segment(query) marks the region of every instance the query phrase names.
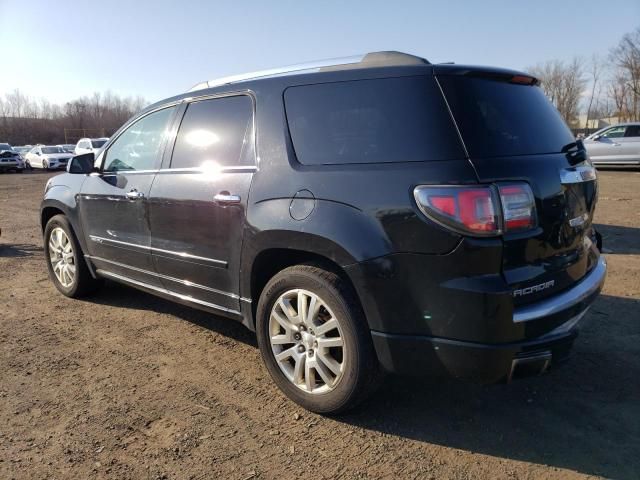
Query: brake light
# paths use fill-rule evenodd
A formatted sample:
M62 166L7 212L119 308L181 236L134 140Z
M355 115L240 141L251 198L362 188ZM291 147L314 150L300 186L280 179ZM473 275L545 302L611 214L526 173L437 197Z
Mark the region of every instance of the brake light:
M496 205L494 187L488 186L460 187L428 186L417 186L414 191L414 196L421 211L432 220L460 233L482 236L491 236L500 234L500 226L499 211Z
M511 83L527 85L533 85L536 83L536 79L533 77L522 75L515 75L511 77Z
M419 208L427 217L448 228L463 234L475 236L496 236L506 232L514 232L533 229L536 225L535 201L530 186L525 183L473 186L419 186L414 189L414 196Z

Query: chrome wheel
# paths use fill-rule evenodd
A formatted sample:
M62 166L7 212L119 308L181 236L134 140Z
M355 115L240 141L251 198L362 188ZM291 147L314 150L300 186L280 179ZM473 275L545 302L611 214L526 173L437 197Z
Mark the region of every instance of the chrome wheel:
M272 308L269 319L269 339L273 354L280 369L292 383L305 392L315 394L327 393L335 388L340 380L345 369L345 348L339 319L335 317L331 310L322 299L310 291L299 289L294 289L286 292L279 297Z
M73 246L71 241L64 230L59 227L55 227L51 232L49 238L49 257L53 272L61 285L67 288L72 287L76 274L76 266L74 260Z

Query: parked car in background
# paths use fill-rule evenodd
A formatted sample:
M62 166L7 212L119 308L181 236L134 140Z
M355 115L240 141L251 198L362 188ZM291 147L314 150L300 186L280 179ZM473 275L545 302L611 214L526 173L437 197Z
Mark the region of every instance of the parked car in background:
M381 370L412 375L442 375L493 383L529 372L541 373L565 360L577 335L578 323L603 286L607 266L592 222L597 199L597 174L586 153L531 75L497 68L430 63L424 59L396 52L376 52L364 56L204 82L190 91L152 105L126 123L99 153L73 157L67 173L48 180L40 212L45 258L51 280L61 293L72 298L86 295L110 279L233 319L254 330L266 369L283 392L304 407L317 412L339 412L356 404L375 388Z
M13 149L20 154L23 159L30 150L31 150L32 146L14 146Z
M87 138L83 138L79 140L75 147L74 152L77 155L88 153L98 153L99 151L105 144L110 138L103 137L101 138L93 138L95 139Z
M7 143L0 143L0 172L13 171L17 172L22 173L24 167L24 163L19 153L15 151L11 145Z
M616 165L620 166L629 165L640 165L640 122L638 123L625 123L604 128L592 134L584 139L584 144L587 149L592 163L596 165Z
M66 151L66 152L74 154L76 145L74 144L58 144L60 145L56 145L59 147Z
M26 161L29 166L34 168L51 169L55 169L66 168L68 161L73 155L58 146L51 146L37 145L28 152L26 156Z

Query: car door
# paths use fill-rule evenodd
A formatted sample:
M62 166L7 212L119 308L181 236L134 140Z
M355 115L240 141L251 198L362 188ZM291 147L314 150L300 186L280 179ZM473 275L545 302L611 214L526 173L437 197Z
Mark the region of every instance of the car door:
M621 159L620 161L624 163L629 162L633 162L635 163L640 162L640 125L627 125L624 136L618 140L620 144Z
M35 146L37 147L33 147L27 155L28 160L30 165L34 167L42 168L42 156L40 151L40 147Z
M176 107L170 106L149 113L136 120L120 133L101 155L99 172L89 175L82 186L78 201L80 215L89 255L95 267L105 275L156 286L160 283L154 271L150 254L150 237L147 201L152 182L160 165L170 126Z
M233 95L192 101L188 104L179 126L168 168L161 170L154 181L150 195L151 252L156 271L160 274L165 288L186 297L192 301L225 312L237 313L239 309L239 263L248 194L252 176L255 171L253 121L254 104L252 97L245 95Z
M599 136L597 140L591 140L586 144L589 155L591 159L594 163L614 163L618 161L622 153L620 140L625 134L626 127L623 124L618 126L612 127L602 132Z

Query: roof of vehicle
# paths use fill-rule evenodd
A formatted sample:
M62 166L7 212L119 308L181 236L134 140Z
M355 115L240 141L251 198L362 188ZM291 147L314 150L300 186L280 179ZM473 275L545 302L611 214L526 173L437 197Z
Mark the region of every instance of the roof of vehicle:
M355 56L322 60L253 72L219 78L201 82L192 87L189 92L250 80L262 79L297 74L344 70L348 69L414 65L430 65L429 61L421 57L397 51L380 51Z
M394 51L380 51L352 57L324 60L302 64L225 77L198 83L188 91L159 101L147 106L131 120L173 102L178 102L196 96L215 94L254 88L254 83L269 79L290 78L292 84L301 81L306 81L308 76L323 75L323 81L329 81L327 74L334 73L345 79L351 71L358 77L368 77L370 71L375 78L379 73L388 76L398 76L428 74L447 75L478 75L490 78L502 78L506 76L523 76L531 78L531 84L537 84L538 80L524 72L493 67L461 65L451 63L433 64L424 58L406 53Z
M93 138L85 137L80 139L79 138L78 142L83 141L105 141L109 140L109 137L103 137Z

